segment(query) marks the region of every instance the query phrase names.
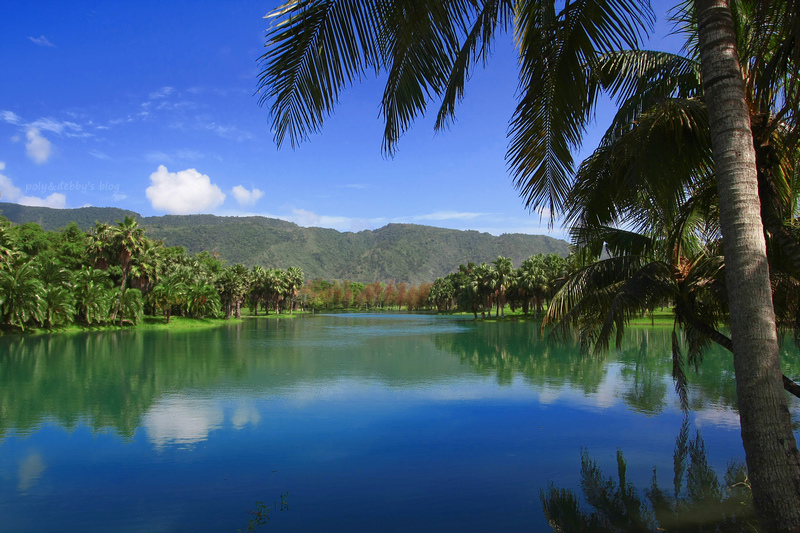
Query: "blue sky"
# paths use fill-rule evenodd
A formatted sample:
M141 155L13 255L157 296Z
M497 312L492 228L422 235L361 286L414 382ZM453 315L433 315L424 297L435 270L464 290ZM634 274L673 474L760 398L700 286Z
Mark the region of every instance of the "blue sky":
M5 0L0 6L0 20L7 21L0 35L3 63L0 82L0 201L57 207L114 206L148 215L202 213L225 215L255 214L344 231L375 229L393 221L493 233L530 233L564 237L563 228L548 229L548 219L527 211L514 188L505 163L507 123L513 111L516 86L514 53L510 37L497 42L489 67L475 72L450 131L434 133L431 118L420 119L400 141L398 153L390 159L381 154L380 80L369 80L345 92L337 109L320 133L294 150L287 144L279 150L273 141L267 109L258 106L257 78L268 22L263 17L280 2L114 1L36 2ZM597 112L600 127L613 111L610 107ZM597 135L593 131L586 142L589 148ZM653 47L665 48L659 39Z

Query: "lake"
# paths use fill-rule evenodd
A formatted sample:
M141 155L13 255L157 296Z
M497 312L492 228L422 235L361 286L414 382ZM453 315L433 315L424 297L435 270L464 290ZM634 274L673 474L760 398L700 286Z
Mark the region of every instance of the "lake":
M655 469L665 489L673 486L673 453L682 427L704 441L708 462L721 479L730 460L743 460L730 354L711 349L697 374L690 372L688 427L673 387L669 328L630 328L623 348L601 356L581 355L575 344L546 342L535 323L484 323L467 318L411 315L340 314L268 320L253 318L218 328L189 332L126 331L63 335L0 338L0 531L244 531L259 500L272 509L263 531L451 531L548 530L539 493L553 484L580 492L582 452L594 459L607 477L616 476L618 449L625 455L628 480L641 490L649 487ZM794 349L784 354L786 373L797 375L800 359ZM800 419L800 402L791 400L794 421Z

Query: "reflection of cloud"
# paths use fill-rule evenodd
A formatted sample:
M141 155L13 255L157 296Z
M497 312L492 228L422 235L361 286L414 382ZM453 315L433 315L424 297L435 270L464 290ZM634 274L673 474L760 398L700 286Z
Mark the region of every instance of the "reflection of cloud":
M695 424L699 429L705 425L737 429L740 427L739 413L729 407L709 405L709 408L696 411L695 418Z
M249 423L255 426L260 422L261 418L258 409L252 405L238 405L231 419L231 423L235 429L241 429Z
M17 488L18 492L25 493L36 484L46 467L40 455L34 452L21 461L19 468L19 480Z
M168 444L188 445L206 440L210 431L219 428L224 418L223 412L218 406L196 399L178 396L173 396L158 402L144 415L143 423L150 441L159 449Z

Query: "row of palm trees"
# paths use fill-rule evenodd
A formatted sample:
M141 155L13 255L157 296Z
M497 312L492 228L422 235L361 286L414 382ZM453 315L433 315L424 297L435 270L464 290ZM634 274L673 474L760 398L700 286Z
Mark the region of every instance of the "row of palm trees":
M138 323L145 314L163 314L167 322L175 314L196 318L241 316L241 306L249 299L256 307L270 308L278 312L294 309L297 294L303 283L303 271L295 266L286 270L257 268L250 270L239 264L231 266L207 251L190 257L182 247L165 247L162 242L148 238L133 217L113 224L98 223L89 233L83 233L74 223L60 232L45 232L36 224L13 225L0 217L0 319L6 328L25 329L32 326L50 329L78 322L85 325Z
M511 259L501 256L491 263L460 265L457 271L435 281L431 286L429 300L439 312L457 310L472 312L476 318L480 312L482 317L491 316L491 310L495 308L495 316L504 316L506 304L513 312L520 307L526 316L532 309L535 317L540 316L548 303L573 267L575 256L565 258L555 254L536 254L523 261L519 269L514 269Z
M395 310L451 312L455 311L472 312L477 319L479 312L483 318L495 311L495 316L504 316L506 305L513 312L520 308L526 316L531 310L536 318L542 316L547 304L566 279L567 274L576 268L578 256L562 257L556 254L537 254L525 259L519 269L514 269L511 259L501 256L490 263L460 265L457 270L431 283L412 285L391 282L387 283L374 282L369 284L347 281L310 280L300 291L298 298L305 308L320 310Z

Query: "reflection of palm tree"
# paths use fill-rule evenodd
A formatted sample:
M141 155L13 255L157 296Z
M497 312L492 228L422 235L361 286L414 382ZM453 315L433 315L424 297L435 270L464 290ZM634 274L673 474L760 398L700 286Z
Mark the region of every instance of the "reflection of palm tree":
M704 441L698 432L693 440L689 438L688 418L685 418L675 444L673 491L665 491L660 488L655 474L650 488L644 491L652 510L652 514L639 496L635 487L627 481L627 464L621 451L617 451L617 480L605 477L595 460L584 450L581 456L581 485L586 501L594 509L590 514L582 511L576 495L571 491L557 488L553 485L540 493L545 516L554 531L739 531L758 530L747 474L743 464L736 462L729 464L723 484L709 465ZM651 523L650 516L656 520Z

